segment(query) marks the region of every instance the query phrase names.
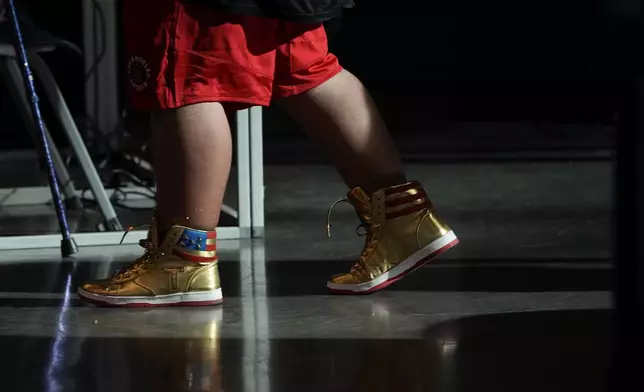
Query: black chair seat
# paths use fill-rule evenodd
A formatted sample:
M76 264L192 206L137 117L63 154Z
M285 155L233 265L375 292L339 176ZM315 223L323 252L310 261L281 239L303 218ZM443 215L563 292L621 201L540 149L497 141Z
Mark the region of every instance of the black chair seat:
M51 51L63 45L64 40L44 30L37 28L31 20L19 9L18 11L21 30L26 49L39 52L46 52ZM3 55L6 55L6 45L14 46L14 33L12 23L9 19L0 23L0 47L4 47L1 51Z

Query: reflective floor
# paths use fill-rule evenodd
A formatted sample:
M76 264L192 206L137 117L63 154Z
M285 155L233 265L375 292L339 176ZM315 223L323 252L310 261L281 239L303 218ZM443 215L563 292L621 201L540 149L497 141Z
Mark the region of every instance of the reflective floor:
M225 303L217 308L109 309L83 304L74 293L79 282L91 277L105 276L140 253L133 245L83 249L73 260L60 260L57 249L0 253L0 373L3 391L226 391L230 392L399 391L493 392L506 391L603 391L610 354L611 283L610 222L610 163L544 163L535 164L410 166L411 176L425 181L434 199L463 242L441 259L380 293L369 296L347 297L327 295L323 286L328 275L348 268L362 245L354 232L357 221L348 208L334 214L333 239L325 238L326 208L344 189L329 167L267 168L267 236L264 240L223 241L219 243Z

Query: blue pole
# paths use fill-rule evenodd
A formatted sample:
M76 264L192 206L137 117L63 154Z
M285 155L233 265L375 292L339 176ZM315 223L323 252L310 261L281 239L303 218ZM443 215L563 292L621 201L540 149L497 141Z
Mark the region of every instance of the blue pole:
M31 96L31 100L32 112L41 137L43 154L47 165L50 189L54 203L60 229L63 239L61 243L61 251L64 258L78 251L78 248L71 235L53 163L47 140L44 123L40 111L39 102L34 83L34 79L28 61L27 53L25 47L16 10L15 0L9 0L9 10L15 35L15 50L20 62L24 75L27 91Z

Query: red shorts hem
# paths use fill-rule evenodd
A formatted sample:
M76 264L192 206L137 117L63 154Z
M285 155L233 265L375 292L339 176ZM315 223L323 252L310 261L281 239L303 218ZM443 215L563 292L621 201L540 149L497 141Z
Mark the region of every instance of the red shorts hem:
M196 95L194 96L189 96L177 101L168 102L154 107L146 106L148 107L137 107L134 109L147 110L170 110L192 105L203 103L208 103L217 102L222 104L226 110L243 110L255 106L269 106L271 101L261 100L255 100L244 98L239 98L223 96L214 96Z
M344 68L337 64L337 67L334 67L328 71L325 78L321 78L309 84L293 87L288 91L281 93L278 99L291 97L305 93L323 84L334 77L338 75Z
M128 99L133 108L145 110L171 109L204 102L220 102L228 107L245 108L257 105L268 106L274 100L303 93L322 84L343 70L336 57L328 52L327 38L323 25L284 22L276 19L253 16L228 14L216 11L211 7L179 0L138 0L125 2L125 25L128 56Z

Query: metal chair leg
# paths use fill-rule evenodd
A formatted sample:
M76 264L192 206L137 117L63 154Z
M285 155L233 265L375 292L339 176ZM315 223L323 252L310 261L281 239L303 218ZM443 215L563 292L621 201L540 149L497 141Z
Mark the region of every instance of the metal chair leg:
M29 59L34 72L42 84L56 115L61 123L83 172L87 180L104 218L108 231L117 231L124 230L111 203L96 169L93 163L60 90L49 68L39 55L35 53L29 53Z
M0 62L3 72L2 71L3 78L10 92L16 99L17 108L24 122L32 140L37 147L40 142L35 124L33 118L30 105L24 88L23 77L16 59L12 57L1 57ZM55 145L51 136L47 129L46 134L49 144L56 173L68 207L82 208L82 204L60 153Z

